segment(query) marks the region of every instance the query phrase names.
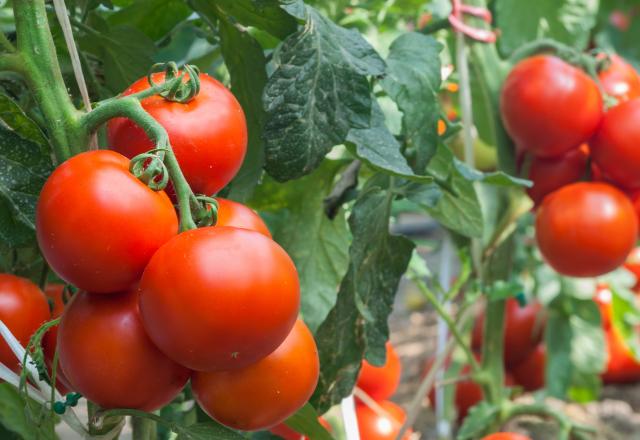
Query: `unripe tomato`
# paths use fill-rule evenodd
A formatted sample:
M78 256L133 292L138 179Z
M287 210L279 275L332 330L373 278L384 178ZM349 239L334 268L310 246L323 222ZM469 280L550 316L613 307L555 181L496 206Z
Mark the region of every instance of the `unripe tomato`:
M640 126L637 122L640 117L640 98L636 98L618 105L610 109L604 116L599 128L590 144L593 159L606 178L610 179L619 185L627 189L640 189L640 150L637 145L640 141Z
M390 342L386 343L386 360L384 365L380 367L375 367L365 360L363 361L359 376L356 385L372 398L376 400L385 400L395 393L399 385L401 374L401 365L399 357Z
M209 372L194 372L192 376L192 390L199 405L209 416L221 423L232 428L247 431L267 429L282 422L305 404L311 396L316 387L319 375L319 362L317 348L312 334L301 320L297 320L296 324L282 344L274 351L256 363L247 367L231 371Z
M60 364L73 389L104 408L130 408L148 411L153 411L169 403L182 389L188 380L190 371L169 359L156 348L145 332L139 315L137 290L109 295L98 295L78 292L67 305L62 317L58 332L58 343Z
M63 279L81 289L97 293L115 292L129 288L136 283L149 260L158 248L178 232L178 220L173 206L164 192L154 192L146 186L129 172L129 159L112 151L98 150L82 153L73 157L62 164L50 175L41 192L36 211L36 232L41 251L52 269Z
M633 206L625 194L614 187L605 183L581 182L566 186L552 193L545 198L538 211L536 221L536 239L541 253L549 265L563 275L578 277L595 277L611 271L623 264L627 256L635 245L638 232L638 222Z
M63 299L64 285L58 284L48 284L45 289L45 294L51 306L52 304L50 320L61 316L65 307ZM58 326L54 326L46 332L42 340L42 344L46 363L50 374L52 374L52 367L55 354L57 347L57 342ZM64 374L58 362L56 370L56 387L62 395L69 393L72 389L70 383Z
M213 195L231 181L238 171L244 159L247 143L247 130L245 117L242 108L231 92L222 84L206 74L200 74L200 90L197 96L186 103L171 102L158 95L151 96L141 101L142 107L165 128L169 136L170 142L184 175L194 192ZM130 158L155 148L154 144L140 127L127 118L115 118L108 123L108 138L110 147ZM122 94L125 96L147 90L150 86L146 76L133 84ZM164 73L153 74L154 82L161 82L164 78Z
M541 157L550 157L559 156L589 140L597 128L603 113L603 102L596 83L584 72L554 56L548 55L537 55L519 62L509 74L503 86L500 101L502 119L509 134L517 144L532 154Z
M143 322L150 337L163 352L180 364L197 371L215 371L242 368L256 362L276 349L288 335L296 320L300 303L299 283L296 269L288 254L276 243L258 232L231 227L217 226L187 231L175 237L156 252L145 270L140 283L140 303Z
M635 98L640 97L640 77L634 68L622 58L615 54L611 54L610 59L611 63L608 68L599 72L598 76L605 92L609 95L617 99L619 103L627 101Z
M483 437L482 440L532 440L528 437L520 434L514 433L503 432L501 433L495 433L488 436Z
M504 362L507 367L511 367L516 365L523 361L534 349L541 341L544 330L544 315L543 309L540 303L533 301L521 307L517 300L513 298L508 298L505 305L504 338ZM481 348L484 328L485 315L480 315L476 321L472 335L472 347L477 350Z
M583 144L579 148L573 149L560 157L550 158L546 158L534 157L530 165L528 178L534 183L533 187L527 189L527 193L537 206L547 194L548 194L566 185L579 181L585 174L587 167L589 156L589 150L587 145Z
M261 217L250 208L240 203L230 200L221 198L217 198L218 206L218 216L216 226L229 226L252 230L271 238L271 234Z
M46 299L43 293L35 284L28 280L11 274L0 274L0 320L6 325L23 347L27 345L31 337L50 317L50 310ZM18 360L4 339L0 338L0 362L17 373L20 369L20 364L22 360Z
M402 426L406 419L406 413L401 407L390 401L379 401L378 404L385 414L379 414L373 409L363 403L356 403L356 414L360 436L361 440L395 440ZM406 440L410 438L412 431L408 430L402 438Z
M511 373L516 383L522 386L526 391L535 391L544 387L545 383L546 349L545 345L541 343L520 363L511 369Z

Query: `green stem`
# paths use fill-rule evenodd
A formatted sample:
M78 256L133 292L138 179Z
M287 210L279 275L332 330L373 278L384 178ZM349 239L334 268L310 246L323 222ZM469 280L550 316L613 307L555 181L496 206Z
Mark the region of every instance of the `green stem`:
M580 433L589 433L593 434L597 432L595 428L577 423L572 421L561 412L548 407L544 404L514 404L509 406L505 413L504 422L519 416L529 416L533 415L543 418L553 419L559 425L560 431L560 439L569 439L572 434L580 437Z
M145 418L132 417L131 421L132 429L132 440L153 440L157 437L156 432L157 434L156 422L152 420Z
M502 391L504 380L503 351L504 329L504 320L505 300L496 300L488 303L485 313L482 359L484 369L490 378L488 383L483 384L483 388L485 399L492 403L497 403L501 401L503 397Z
M92 132L109 120L116 117L126 117L133 121L144 130L148 137L153 140L158 148L164 150L165 154L164 161L175 190L178 201L180 214L180 227L182 231L196 228L191 211L191 202L194 196L180 168L174 153L170 145L169 137L164 127L146 112L139 101L143 97L157 93L155 87L135 95L110 99L101 103L92 111L83 115L79 123L82 128L87 134Z
M15 46L12 43L7 37L5 33L4 32L0 32L0 45L5 51L10 52L15 52L16 50Z

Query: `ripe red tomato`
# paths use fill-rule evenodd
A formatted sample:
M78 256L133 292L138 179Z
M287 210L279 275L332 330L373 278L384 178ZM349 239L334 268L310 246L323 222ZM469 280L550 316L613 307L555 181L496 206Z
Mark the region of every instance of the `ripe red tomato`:
M256 362L277 348L286 337L296 321L300 302L299 282L295 266L285 251L272 240L257 232L238 228L217 226L188 231L177 236L157 251L145 270L140 283L140 301L143 322L150 337L162 351L177 362L197 371L215 371L242 368Z
M195 398L202 409L211 417L221 423L232 428L247 431L267 429L282 422L305 404L311 396L316 387L319 375L319 362L317 348L312 334L301 320L297 320L294 327L281 345L273 352L253 365L231 371L209 372L194 372L191 381Z
M129 159L112 151L98 150L83 153L73 157L62 164L51 174L44 186L37 205L36 216L36 227L38 242L45 258L55 272L66 281L84 290L99 293L115 292L129 288L136 283L149 260L158 248L178 232L178 220L173 206L164 192L154 192L146 186L129 172Z
M73 389L104 408L132 408L147 411L153 411L169 403L182 389L189 378L190 371L169 359L156 348L144 331L139 315L137 290L108 295L100 295L78 292L67 305L62 317L58 332L58 343L60 364Z
M519 62L509 74L503 86L501 97L501 114L507 131L516 144L538 157L550 157L559 156L589 140L597 128L603 113L603 103L597 85L587 74L554 56L546 55L537 55Z
M547 194L548 194L566 185L579 181L585 174L587 167L589 156L589 150L587 144L582 144L579 148L573 149L566 153L564 156L555 158L546 158L534 157L530 165L528 178L535 183L533 187L527 189L527 193L537 206Z
M401 365L399 357L390 342L386 343L386 361L384 365L380 367L375 367L365 360L363 361L359 376L356 385L373 399L378 400L385 400L395 393L399 385L401 374Z
M488 436L484 436L482 440L532 440L528 437L520 434L514 433L503 432L501 433L495 433Z
M64 285L58 284L48 284L45 289L45 294L51 307L51 320L61 316L64 310L64 303L63 299ZM42 344L46 363L50 374L52 374L52 366L55 353L57 346L58 325L49 329L45 334L42 340ZM62 395L69 393L72 389L70 383L64 374L58 362L58 366L56 369L56 387Z
M218 206L218 216L216 226L229 226L252 230L271 238L271 234L261 217L251 209L240 203L230 200L221 198L217 198Z
M605 92L618 100L618 104L635 98L640 97L640 77L633 67L622 58L615 54L611 54L610 59L611 63L608 68L600 72L598 76Z
M158 95L141 100L142 107L167 130L171 144L184 175L194 192L213 195L226 185L237 173L244 159L247 143L247 129L244 113L240 105L231 92L218 81L205 74L200 74L200 90L197 96L187 103L171 102ZM140 127L127 118L115 118L108 123L108 138L111 148L130 158L155 148L154 144ZM146 77L133 83L122 95L126 96L148 89L150 85ZM153 76L154 81L161 82L164 77L164 73L158 73Z
M626 189L640 189L640 151L636 146L640 140L640 126L636 123L640 117L640 97L620 104L610 109L604 116L599 128L590 144L593 159L604 175Z
M581 182L566 186L552 193L545 198L538 211L536 221L536 239L541 253L549 265L563 275L579 277L595 277L611 271L621 265L635 245L638 232L638 221L633 206L625 194L614 187L605 183Z
M356 414L360 436L364 440L395 440L402 426L406 419L406 413L401 407L390 401L379 401L378 404L386 414L380 414L365 404L358 402L356 405ZM411 437L412 431L408 430L402 438L407 440Z
M544 387L545 383L546 349L545 345L541 343L520 363L511 369L512 375L516 383L522 386L526 391L535 391Z
M636 283L632 290L637 291L640 287L640 247L635 247L630 253L627 258L624 264L625 269L629 270L635 277Z
M543 309L539 302L533 301L522 307L515 298L508 298L505 305L504 358L505 366L510 367L514 366L525 360L534 349L541 341L544 330L544 318ZM472 347L477 350L481 348L483 335L484 321L484 315L480 315L476 321L472 335Z
M34 332L50 318L50 310L46 299L42 291L29 280L9 274L0 274L0 318L24 348L25 348ZM20 370L20 364L22 360L18 360L4 339L0 338L0 362L16 372Z

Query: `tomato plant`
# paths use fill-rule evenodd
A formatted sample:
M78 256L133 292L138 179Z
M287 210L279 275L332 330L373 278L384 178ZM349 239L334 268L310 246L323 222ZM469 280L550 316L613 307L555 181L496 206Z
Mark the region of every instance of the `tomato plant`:
M218 206L216 226L229 226L252 230L271 238L271 233L264 222L259 215L246 206L240 203L225 199L217 198Z
M606 93L617 99L619 103L640 97L640 76L632 66L621 57L613 53L609 58L610 63L606 68L600 71L598 77Z

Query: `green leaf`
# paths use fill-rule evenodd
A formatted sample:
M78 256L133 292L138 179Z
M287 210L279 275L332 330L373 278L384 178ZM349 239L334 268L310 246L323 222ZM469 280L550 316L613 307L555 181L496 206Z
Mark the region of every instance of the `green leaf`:
M575 47L581 50L586 48L589 42L590 32L596 22L596 17L599 0L540 0L524 2L520 0L496 0L495 5L497 27L502 32L497 42L501 52L507 56L524 44L539 38L547 37Z
M348 146L351 147L353 154L373 168L390 174L417 181L428 182L433 179L428 176L416 176L413 171L400 151L400 144L385 125L384 115L377 102L373 101L372 113L370 127L366 128L352 128L347 137Z
M301 312L306 324L315 332L335 303L338 287L347 267L349 235L344 214L340 213L332 220L326 217L323 210L323 201L330 191L336 172L341 164L337 162L325 161L322 166L309 176L284 184L276 184L268 180L257 189L252 205L261 210L277 211L280 217L273 231L274 238L290 255L297 267L301 286Z
M457 440L471 440L480 438L490 427L497 419L499 411L497 407L488 403L483 401L469 409L469 414L465 418L461 427L457 434Z
M125 25L136 28L152 40L158 40L164 37L182 21L188 18L192 11L183 0L139 0L128 6L121 9L108 17L109 24L115 27Z
M43 438L38 436L45 434L27 417L25 410L26 402L20 395L17 389L8 383L2 383L0 386L0 425L12 432L19 435L19 438L28 439ZM50 435L44 438L52 438Z
M533 186L533 182L529 180L515 177L500 171L485 173L470 167L456 158L454 158L454 165L459 174L469 181L477 181L499 186L531 187Z
M371 111L371 99L369 83L366 76L383 74L384 62L358 32L340 27L325 18L312 8L308 7L308 20L306 26L286 39L276 51L274 57L275 69L267 84L263 98L267 115L263 136L266 150L266 171L279 181L294 179L309 173L316 168L333 146L344 142L350 128L368 128Z
M405 237L389 235L389 217L392 195L378 187L371 186L360 194L353 208L349 221L353 239L349 252L350 261L347 273L341 283L336 304L316 333L319 350L321 370L318 386L311 401L321 413L349 394L354 386L363 356L372 363L378 365L383 363L385 358L385 343L388 338L388 319L400 278L407 268L415 245Z
M319 416L313 407L313 406L307 403L292 416L288 418L284 423L295 431L315 440L332 440L333 438L323 426L319 422Z
M217 423L211 422L204 423L199 423L185 427L181 427L179 430L177 440L209 440L213 439L220 440L243 440L246 438L238 433Z
M1 123L25 139L31 141L44 147L48 151L50 146L39 126L25 114L19 106L10 98L4 94L0 94L0 117Z
M610 284L609 289L612 295L611 302L611 308L612 312L611 319L612 326L632 351L637 359L640 359L640 348L638 342L637 329L637 325L640 320L640 312L636 304L636 299L634 294L628 290Z
M266 67L266 59L262 49L258 43L246 30L242 30L222 18L219 22L219 29L221 40L222 53L231 78L231 89L243 108L246 117L249 137L247 153L240 170L231 185L230 198L241 201L246 201L251 195L261 175L264 162L264 152L262 140L260 136L265 118L261 97L267 80Z
M396 102L403 115L403 129L406 145L416 151L416 162L414 169L418 174L422 174L427 163L435 153L438 140L437 123L440 114L437 96L441 82L441 66L439 56L442 46L434 38L417 33L408 33L400 36L391 45L389 55L387 59L387 68L386 75L381 84L390 97Z

